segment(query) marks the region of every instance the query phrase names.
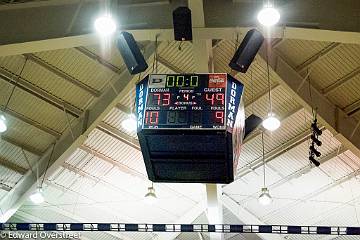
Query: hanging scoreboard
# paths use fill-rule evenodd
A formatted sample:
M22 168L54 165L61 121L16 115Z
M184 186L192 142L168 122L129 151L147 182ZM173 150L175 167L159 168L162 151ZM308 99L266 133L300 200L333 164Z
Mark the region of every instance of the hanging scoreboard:
M227 74L151 74L136 85L136 109L138 125L138 136L148 175L151 180L157 182L193 182L216 183L228 183L233 181L243 136L243 131L245 118L241 98L243 91L243 85L237 80Z

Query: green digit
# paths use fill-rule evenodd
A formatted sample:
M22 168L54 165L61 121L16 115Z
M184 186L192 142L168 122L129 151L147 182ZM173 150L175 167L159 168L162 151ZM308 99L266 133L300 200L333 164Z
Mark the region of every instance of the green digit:
M175 85L175 76L167 76L167 84L166 82L167 87L174 87Z
M184 85L184 76L177 76L177 80L176 85L178 87L183 87Z
M190 85L190 87L198 87L198 76L191 76Z

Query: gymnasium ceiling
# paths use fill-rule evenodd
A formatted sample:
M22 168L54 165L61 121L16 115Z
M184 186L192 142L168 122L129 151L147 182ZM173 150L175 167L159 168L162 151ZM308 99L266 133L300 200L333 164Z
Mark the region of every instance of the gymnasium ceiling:
M206 221L206 191L203 184L154 184L159 200L153 206L146 205L143 198L149 184L136 136L122 128L120 123L132 109L134 98L134 83L148 73L197 72L197 43L185 42L179 51L179 43L172 40L172 10L181 5L186 5L188 1L113 1L111 6L123 28L131 31L139 42L149 65L147 72L135 77L129 74L112 40L105 45L93 34L92 21L102 8L96 0L71 1L67 0L7 1L0 1L0 106L8 120L9 130L0 137L0 221L69 222L128 222L185 223ZM274 202L268 207L259 206L257 199L262 184L261 139L259 130L252 134L245 142L239 163L237 181L223 187L224 223L359 226L360 210L359 176L360 168L360 2L356 0L336 1L284 0L278 2L282 17L280 24L272 30L270 64L273 107L282 122L281 128L272 133L265 131L265 147L267 166L267 180ZM262 2L243 0L226 1L204 0L203 21L194 15L199 9L193 9L193 22L198 25L194 30L194 39L212 39L209 54L215 72L231 72L227 65L234 52L237 36L243 37L250 27L258 27L254 17ZM263 48L246 74L234 74L245 86L246 115L253 113L265 117L268 107L265 53ZM317 168L309 164L308 157L312 103L317 106L323 129L321 167ZM83 239L198 239L198 235L180 234L146 234L142 233L122 234L84 234ZM33 205L27 198L36 185L36 168L42 177L46 202L40 206ZM253 239L299 239L299 236L259 236ZM159 33L159 39L157 68L154 65L155 37ZM244 239L244 235L225 235L226 239ZM306 239L347 239L338 237L310 237ZM4 110L12 90L13 96Z

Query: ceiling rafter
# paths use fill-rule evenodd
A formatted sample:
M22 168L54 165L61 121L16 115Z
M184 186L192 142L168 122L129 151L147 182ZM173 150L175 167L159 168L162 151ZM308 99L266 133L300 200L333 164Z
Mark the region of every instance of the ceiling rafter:
M329 86L323 89L322 92L325 96L327 96L334 91L346 83L350 80L351 80L359 74L360 74L360 65L359 67L355 69L351 72L347 74L341 78L336 80L336 82L335 82Z
M25 175L28 170L27 169L20 166L10 161L0 157L0 165L6 168L22 175Z
M301 73L310 67L314 65L314 64L322 59L332 52L334 50L340 46L341 46L341 44L336 42L332 42L334 43L331 43L314 55L298 66L296 68L296 72L297 70L300 74Z
M280 123L281 122L285 121L296 114L303 109L302 107L298 107L289 112L285 115L284 116L280 116L279 121L280 119ZM244 140L244 144L251 141L257 137L261 135L261 130L259 130L252 133Z
M281 186L286 183L287 183L293 179L297 178L309 172L314 168L315 168L315 165L309 163L308 165L298 170L297 171L285 176L279 180L267 186L268 188L273 189L277 187ZM346 152L346 148L341 148L339 149L334 151L324 156L322 156L317 160L322 164L323 164L337 157ZM258 197L256 196L259 196L260 191L259 191L251 195ZM242 202L245 202L246 200L250 198L250 197L245 198L247 199L242 200Z
M104 94L95 101L88 111L88 117L79 117L73 124L72 133L67 133L62 136L60 140L56 142L55 146L48 149L38 162L39 176L46 174L45 178L46 178L55 172L59 166L65 162L77 148L81 146L85 141L87 137L115 106L129 91L137 79L127 72L125 72L120 75L121 81L114 81L113 88L108 87ZM23 203L27 197L36 187L36 178L31 174L26 174L15 187L16 191L9 192L0 202L0 208L4 210L0 218L0 222L6 222ZM154 43L147 44L144 54L146 60L154 54ZM48 159L51 154L52 158ZM117 94L114 89L118 92Z
M281 209L286 209L290 207L293 207L307 200L308 199L313 198L330 189L348 181L353 178L360 175L360 169L353 171L353 172L334 181L306 195L299 199L294 202L289 203L284 206L282 206L282 208L274 210L266 214L264 217L265 218L270 215L275 214L281 211L283 210Z
M252 224L265 225L267 224L261 220L254 214L240 204L230 196L228 194L224 193L221 198L223 205L235 215L238 219L243 221L244 222L251 222ZM284 239L281 235L275 234L265 234L257 233L262 239L273 240L284 240Z
M101 122L96 128L103 132L128 145L134 148L135 149L140 151L140 147L138 141L133 137L127 134L123 133L119 130L112 126L103 122Z
M326 128L330 130L338 140L344 144L346 148L352 151L355 155L360 156L360 134L356 134L356 132L360 132L356 127L356 123L354 119L348 117L345 112L327 99L320 91L310 84L308 86L304 86L303 81L303 77L280 56L275 51L271 51L269 58L269 65L274 72L279 76L279 80L283 87L293 95L296 101L303 105L306 109L310 111L312 106L316 106L319 120L322 121ZM259 52L262 58L266 63L267 56L265 46ZM311 96L309 93L309 89L311 89Z
M265 162L267 163L287 152L305 142L309 139L312 133L311 131L307 130L302 133L288 141L278 146L274 149L267 153L265 153ZM255 170L263 165L263 161L261 156L247 165L243 167L243 169L239 171L237 178L240 178L244 176L251 171ZM323 129L325 128L320 128Z
M344 110L347 114L347 115L351 117L357 114L360 110L360 99L351 104L345 107Z
M0 189L1 189L8 192L12 189L11 187L1 182L0 183Z
M22 149L28 152L37 156L40 156L44 153L41 150L37 149L32 146L22 143L21 143L14 139L5 135L1 135L0 137L2 141L4 141L20 149Z
M99 63L103 66L115 73L117 74L121 74L122 73L126 70L126 66L121 66L121 68L120 68L105 60L101 57L97 55L91 51L84 47L75 47L75 49L89 58Z
M53 136L57 139L59 139L61 135L62 134L40 123L25 116L8 108L6 110L2 110L2 111L11 116L40 130L48 134Z
M100 40L96 34L90 33L92 34L77 35L66 37L52 38L33 41L24 40L20 43L12 43L4 45L0 45L0 56L20 55L20 54L53 50L93 45L99 44ZM360 40L360 33L354 32L332 31L317 29L286 27L274 27L272 32L271 38L293 39L319 41L332 42L349 43L357 44ZM193 29L193 35L198 39L223 39L234 40L234 36L238 34L244 35L248 31L255 27L229 27L207 28L200 27ZM163 29L155 28L153 29L149 29L123 30L132 33L137 41L145 41L147 40L154 41L157 35L159 36L158 41L170 40L174 40L173 29Z
M129 174L129 175L137 177L143 180L147 180L147 177L143 174L140 172L125 165L120 162L94 150L87 146L83 145L78 148L102 160L109 163L118 168L121 172Z
M23 90L53 106L57 108L62 111L67 110L65 111L75 117L79 117L82 113L82 110L63 100L49 93L45 90L32 84L26 80L19 76L3 68L0 68L0 79L1 79Z
M44 60L34 54L30 53L26 54L24 54L25 58L26 58L41 66L61 78L80 88L95 97L99 97L101 94L101 92L89 86L77 79L72 76L71 76L60 69L48 63Z

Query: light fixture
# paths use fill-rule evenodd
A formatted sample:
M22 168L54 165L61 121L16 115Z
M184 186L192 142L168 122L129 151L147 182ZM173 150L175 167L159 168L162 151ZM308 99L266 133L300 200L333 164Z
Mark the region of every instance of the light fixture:
M281 124L280 121L273 112L272 104L271 91L270 71L268 55L269 47L269 43L267 43L266 46L266 63L268 91L268 99L269 105L268 114L266 118L264 119L262 124L264 128L270 131L274 131L279 128Z
M31 195L30 196L30 200L35 204L40 204L44 202L45 200L42 192L42 188L38 187L40 188L37 188L35 192Z
M257 18L260 23L261 24L267 27L273 26L273 25L277 24L280 19L280 14L278 10L274 8L273 4L272 4L268 1L264 6L259 12L257 16Z
M260 204L265 206L270 204L272 203L272 199L269 193L269 190L265 187L261 189L261 193L258 199L258 201Z
M154 204L156 202L157 198L154 187L153 186L153 182L151 186L152 187L148 187L148 191L146 195L144 197L145 202L150 205Z
M4 115L0 115L0 133L7 131L7 128L6 119Z
M115 32L117 28L116 24L111 15L104 15L97 18L94 23L95 30L102 36L105 37L109 36Z
M136 131L137 127L137 120L135 115L133 114L129 114L127 118L124 120L123 120L121 124L124 129L130 132L132 132Z
M265 151L264 134L264 132L261 133L262 141L262 151L263 169L263 186L261 190L261 193L258 199L258 202L262 205L269 205L272 201L272 199L269 193L269 191L267 187L266 186L266 170Z
M266 119L263 120L262 124L264 128L270 131L274 131L279 128L281 124L278 118L276 118L275 114L271 113L269 113Z

